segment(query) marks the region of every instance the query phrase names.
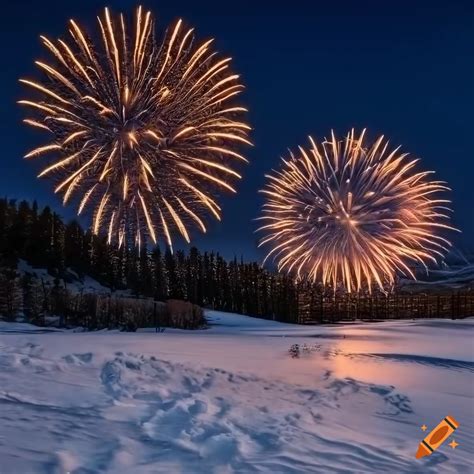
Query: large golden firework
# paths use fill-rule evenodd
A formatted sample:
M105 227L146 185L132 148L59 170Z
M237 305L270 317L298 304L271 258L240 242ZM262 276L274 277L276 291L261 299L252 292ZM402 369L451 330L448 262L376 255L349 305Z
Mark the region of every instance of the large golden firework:
M408 154L401 154L398 147L392 151L382 135L371 145L365 143L365 130L357 137L353 130L342 140L338 140L331 132L331 138L318 144L310 137L311 148L307 151L301 146L297 155L290 152L290 160L283 159L282 169L267 176L268 182L263 191L266 197L261 219L266 223L259 229L267 233L259 245L268 244L272 247L265 260L272 256L278 263L278 269L294 273L298 279L304 278L337 288L342 285L349 292L365 288L371 291L374 284L383 290L394 283L397 272L414 278L413 265L424 265L444 255L451 244L437 232L442 229L453 229L447 223L449 216L448 201L436 195L448 189L444 182L428 180L429 172L414 172L417 161L408 159Z
M211 46L212 40L196 45L192 29L185 28L181 19L165 35L162 42L155 41L153 16L139 7L131 29L122 14L113 18L107 8L99 21L101 40L97 48L75 21L70 20L69 31L73 41L41 39L54 58L54 63L35 62L44 73L44 81L20 80L35 90L35 98L19 101L36 113L25 123L52 133L52 141L26 154L26 159L48 154L51 160L39 176L51 176L56 182L55 193L62 193L65 204L74 196L78 197L78 214L91 207L93 216L92 227L95 234L105 231L110 242L117 239L120 245L131 234L139 245L146 234L155 242L162 236L171 247L171 236L175 228L189 242L189 222L206 231L204 216L209 213L220 219L220 209L215 196L221 190L235 191L232 181L241 177L234 169L234 162L247 160L238 152L238 145L248 144L248 126L238 119L247 110L235 104L235 98L243 89L238 76L229 72L230 58L219 59Z

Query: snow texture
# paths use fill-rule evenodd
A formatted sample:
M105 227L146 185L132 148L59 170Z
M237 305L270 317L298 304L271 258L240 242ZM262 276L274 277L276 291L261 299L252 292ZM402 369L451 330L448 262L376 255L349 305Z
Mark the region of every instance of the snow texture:
M470 456L474 450L473 427L473 318L460 321L425 320L309 327L304 327L209 311L210 329L198 331L169 330L157 334L146 329L137 333L50 331L19 323L0 325L0 473L204 473L471 473L474 469ZM416 461L417 445L425 435L420 428L425 423L430 429L449 413L461 423L453 438L460 444L454 451L446 443L433 455ZM300 345L299 357L290 357L288 350L294 344Z

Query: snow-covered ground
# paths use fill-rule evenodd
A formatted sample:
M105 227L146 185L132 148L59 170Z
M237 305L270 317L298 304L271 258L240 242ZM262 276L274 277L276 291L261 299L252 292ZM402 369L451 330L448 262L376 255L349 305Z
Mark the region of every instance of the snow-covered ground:
M34 326L0 323L0 473L190 473L473 473L472 455L474 451L474 374L473 318L459 321L425 320L330 326L303 327L208 311L212 326L209 330L124 333L115 332L77 333L62 331L37 332ZM424 424L432 428L449 413L461 424L453 437L460 445L454 450L446 443L433 455L416 461L417 445L426 434L419 428ZM288 349L293 344L309 346L299 358L289 358Z

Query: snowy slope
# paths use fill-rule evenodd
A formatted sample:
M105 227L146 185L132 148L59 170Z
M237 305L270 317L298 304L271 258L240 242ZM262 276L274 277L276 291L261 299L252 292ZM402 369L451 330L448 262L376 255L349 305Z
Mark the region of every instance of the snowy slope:
M62 331L34 334L34 327L15 326L15 333L5 333L5 325L0 327L0 473L22 473L218 473L471 473L474 468L469 456L474 450L473 384L474 362L473 336L474 320L450 321L442 320L393 322L315 327L304 327L209 311L212 329L199 331L167 330L160 335L147 330L137 333L99 332L78 334ZM416 447L424 435L419 426L425 423L430 429L449 413L462 425L453 438L460 444L455 451L446 445L428 458L415 460ZM295 360L288 355L288 348L295 343L312 348Z
M68 279L69 281L65 283L67 288L74 293L82 292L86 293L107 294L111 294L111 289L102 285L96 280L87 275L82 278L79 277L77 273L70 269L67 270ZM36 278L47 286L52 287L54 284L55 278L48 273L47 269L41 268L34 268L25 261L20 259L18 263L17 269L20 276L27 274L29 274ZM130 296L129 290L124 291L117 291L113 294L118 295ZM62 283L64 286L64 281Z
M471 263L466 265L445 269L431 269L429 275L422 276L420 275L417 280L407 279L400 282L404 290L413 291L452 291L471 288L474 288L474 264Z

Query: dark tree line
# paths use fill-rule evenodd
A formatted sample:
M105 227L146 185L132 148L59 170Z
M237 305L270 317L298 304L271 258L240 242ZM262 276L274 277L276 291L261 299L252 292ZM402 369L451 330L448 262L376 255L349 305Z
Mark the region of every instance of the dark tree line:
M297 289L292 279L266 271L256 263L244 262L235 258L229 262L216 252L202 253L193 247L186 253L182 251L171 253L168 248L164 252L158 247L117 247L108 245L105 237L93 235L90 231L84 231L77 221L66 223L48 207L39 209L37 204L4 199L0 199L0 314L13 315L19 304L16 300L18 291L22 291L24 312L40 313L42 309L37 307L38 295L44 290L37 280L25 275L20 281L16 271L18 260L23 259L36 268L45 268L55 279L55 286L51 291L63 292L72 270L81 277L88 275L112 290L130 289L134 296L152 297L160 302L170 299L183 300L205 307L286 321L297 321Z

